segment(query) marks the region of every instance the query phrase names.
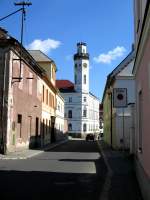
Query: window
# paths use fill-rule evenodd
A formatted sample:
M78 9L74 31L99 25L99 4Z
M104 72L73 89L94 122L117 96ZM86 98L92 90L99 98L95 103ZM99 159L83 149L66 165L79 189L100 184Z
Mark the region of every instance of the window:
M85 98L84 96L83 101L86 102L86 97Z
M43 99L42 94L42 89L43 85L40 79L40 78L37 77L37 96L40 101L43 101L42 97Z
M86 84L86 75L84 75L84 84Z
M23 89L23 70L24 70L24 67L22 66L22 69L21 69L21 78L22 78L19 83L18 87L19 87L19 89L21 89L22 90ZM22 64L23 65L23 64Z
M72 118L72 110L69 110L68 113L68 118Z
M100 129L104 128L103 127L102 121L100 121Z
M54 98L52 94L52 108L54 108Z
M75 69L77 69L77 64L75 64Z
M87 110L85 108L83 111L83 117L86 117L87 115Z
M85 124L83 124L83 130L85 133L87 129L87 125Z
M20 114L18 114L17 118L18 126L18 130L20 138L22 137L21 131L22 129L22 115Z
M49 91L49 105L51 108L51 93Z
M69 97L69 103L72 102L72 97Z
M70 122L68 125L68 130L71 131L72 131L72 124Z
M46 91L46 103L48 106L48 88Z
M22 115L20 114L18 114L18 120L17 120L20 125L22 122Z
M33 75L30 71L29 73L29 79L28 77L29 86L29 94L32 95L32 89L33 79Z
M43 98L43 103L44 101L44 97L45 93L44 95L45 91L44 84L43 86L43 92L42 90Z
M75 78L75 84L77 84L77 75L75 74L74 80Z
M45 131L45 119L43 119L43 137L44 139Z

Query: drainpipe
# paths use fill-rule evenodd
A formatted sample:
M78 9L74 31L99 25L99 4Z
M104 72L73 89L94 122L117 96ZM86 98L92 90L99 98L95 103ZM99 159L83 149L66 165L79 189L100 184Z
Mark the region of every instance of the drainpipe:
M112 93L111 91L110 97L110 101L111 109L110 107L111 111L110 112L111 115L110 118L111 116L110 123L111 121L110 126L110 132L111 136L110 134L111 138L111 149L112 147L112 130L113 132L112 127Z
M112 93L111 88L109 88L107 93L108 93L110 101L110 143L112 149Z
M2 154L6 154L6 136L4 128L4 122L8 120L6 119L4 119L4 115L5 111L4 113L5 103L5 94L6 84L5 86L6 78L6 64L7 60L5 57L4 72L3 87L2 103L2 116L1 114L2 118L2 135L1 146L1 150Z

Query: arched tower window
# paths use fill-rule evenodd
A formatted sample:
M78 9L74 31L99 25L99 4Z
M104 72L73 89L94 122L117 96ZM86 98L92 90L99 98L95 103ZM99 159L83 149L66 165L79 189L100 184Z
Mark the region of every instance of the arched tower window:
M77 62L75 65L75 69L77 69Z
M86 102L86 97L85 98L84 96L83 101Z
M68 113L68 118L72 118L72 110L69 110Z
M75 84L77 84L77 75L75 73Z
M84 75L84 84L86 84L86 75Z

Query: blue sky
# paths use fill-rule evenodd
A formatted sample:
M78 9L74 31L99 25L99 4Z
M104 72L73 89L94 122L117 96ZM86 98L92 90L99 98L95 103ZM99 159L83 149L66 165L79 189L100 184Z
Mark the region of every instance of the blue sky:
M91 92L101 99L105 85L107 76L127 55L131 50L131 46L133 42L133 4L132 0L57 0L31 0L32 6L26 8L27 12L25 24L23 45L28 48L41 49L51 58L55 61L58 69L57 74L57 79L68 79L72 81L74 77L73 70L73 55L76 51L76 43L82 41L87 43L88 51L90 55L90 88ZM8 33L20 41L20 31L21 15L18 13L1 22L0 25L8 31ZM13 3L20 1L8 0L0 0L0 18L18 9Z

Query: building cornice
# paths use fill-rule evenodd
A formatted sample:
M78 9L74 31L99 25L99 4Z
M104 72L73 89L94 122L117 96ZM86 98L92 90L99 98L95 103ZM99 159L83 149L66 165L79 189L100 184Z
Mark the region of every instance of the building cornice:
M140 63L141 59L143 56L143 50L145 46L147 41L150 34L150 1L147 1L147 3L144 16L142 27L142 30L141 31L139 40L136 52L135 61L133 69L133 74L134 72L135 76L138 69L138 67Z

